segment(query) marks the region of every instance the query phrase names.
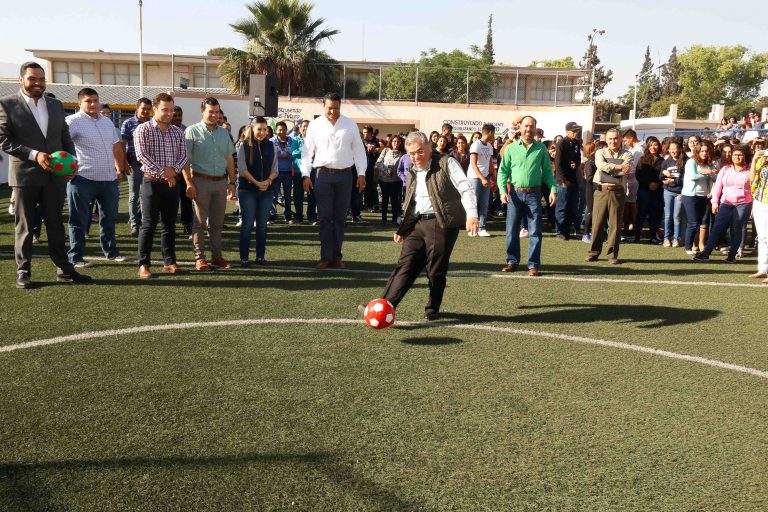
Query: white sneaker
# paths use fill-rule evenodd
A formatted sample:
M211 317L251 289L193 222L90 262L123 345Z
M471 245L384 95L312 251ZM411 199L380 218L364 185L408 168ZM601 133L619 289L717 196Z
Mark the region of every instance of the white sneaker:
M484 229L480 230L479 230L477 234L478 237L489 237L493 236Z
M236 227L238 227L238 228L242 226L242 219L239 219L237 223L236 222Z
M87 268L92 267L93 263L87 260L83 260L76 262L73 264L75 268Z
M478 236L477 234L470 232L468 232L468 236L470 237L474 237Z
M8 208L8 212L11 216L15 216L15 205L14 203L10 203Z
M663 243L663 247L671 247L672 245L670 241L671 240L665 239Z
M521 228L519 233L519 237L522 238L528 237L529 236L529 232L527 229L523 228Z
M122 255L118 255L118 256L108 258L109 261L118 262L122 262L126 261L126 257Z
M688 255L696 255L698 251L691 249L692 250L687 250L684 252Z
M674 240L672 243L672 248L677 248L681 245L680 244L679 240Z

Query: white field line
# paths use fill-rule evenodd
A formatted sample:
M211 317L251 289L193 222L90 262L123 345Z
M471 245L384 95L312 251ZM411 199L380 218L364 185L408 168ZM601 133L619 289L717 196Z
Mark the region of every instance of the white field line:
M405 322L400 322L399 325L429 328L440 328L459 329L516 334L554 339L631 351L695 363L746 374L768 380L768 372L752 368L697 356L678 353L620 342L533 330L472 324ZM352 319L326 319L252 319L153 325L100 331L96 331L25 342L12 345L0 346L0 353L9 352L64 343L150 332L200 328L282 324L294 325L299 324L328 324L361 325L363 321Z
M464 278L528 279L590 283L629 284L647 284L681 286L709 287L753 288L768 289L766 285L759 283L735 283L704 281L687 281L648 279L591 278L554 274L556 275L541 275L533 279L522 272L517 275L476 272L459 272L455 273L448 273L449 277ZM269 265L262 267L252 265L249 270L286 270L315 273L321 271L308 267L283 265L285 266ZM321 272L328 273L333 272L337 273L381 275L386 276L390 275L389 271L357 269L326 269ZM195 266L195 261L176 261L179 266L191 267ZM89 257L88 260L110 263L115 263L104 257ZM5 253L0 253L0 257L13 257L13 254ZM49 258L44 255L34 255L33 258ZM123 264L131 262L126 260ZM232 268L236 268L236 263Z

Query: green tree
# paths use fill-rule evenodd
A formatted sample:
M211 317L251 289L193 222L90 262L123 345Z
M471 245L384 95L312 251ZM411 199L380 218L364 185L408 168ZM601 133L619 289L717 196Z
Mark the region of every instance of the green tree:
M595 113L595 120L602 122L615 122L618 126L620 119L629 117L629 108L619 102L608 100L599 99L594 101Z
M224 47L217 47L215 48L209 49L206 53L207 56L218 57L226 57L232 50L232 48Z
M251 16L231 25L234 30L246 38L246 48L242 50L232 49L224 55L224 60L219 69L223 82L235 93L247 92L248 77L251 73L276 75L280 82L279 94L317 95L327 90L339 90L339 74L333 59L318 46L340 32L336 29L320 28L325 22L324 18L312 19L311 13L314 5L296 0L265 0L245 5Z
M530 67L556 68L565 69L575 69L577 68L576 64L571 56L567 56L560 59L542 60L533 61L527 66Z
M720 47L695 45L679 56L680 68L679 79L681 90L679 96L685 98L689 104L695 105L696 112L706 114L710 109L711 105L723 102L727 108L751 103L758 97L761 86L767 77L768 53L753 53L747 48L741 45Z
M659 78L654 72L654 66L650 56L650 50L647 46L642 67L638 74L637 107L637 112L636 117L649 117L651 109L654 102L662 98L662 88ZM633 99L634 87L630 87L630 93L629 104L633 106Z
M493 15L489 14L488 25L486 41L485 45L483 49L483 56L489 64L495 64L495 53L493 45L493 31L492 27L493 19Z
M467 76L469 75L470 102L488 101L492 96L496 82L496 76L491 70L491 66L483 56L482 51L476 51L471 55L458 50L447 52L439 52L434 48L422 53L418 62L397 62L392 66L382 69L382 98L393 100L415 100L432 102L467 103ZM361 91L364 97L378 97L379 79L378 75L372 75ZM418 99L416 96L418 79Z
M612 70L606 70L600 63L600 59L597 54L597 45L594 44L594 40L589 34L587 38L590 43L584 55L579 63L579 68L590 71L590 75L585 77L581 82L586 86L590 84L592 80L591 72L594 70L594 84L593 95L596 97L601 95L604 91L607 84L611 82L613 78L613 74Z
M666 97L673 96L677 96L681 91L681 87L679 82L680 68L680 64L677 58L677 49L674 45L669 58L668 61L661 71L662 96Z

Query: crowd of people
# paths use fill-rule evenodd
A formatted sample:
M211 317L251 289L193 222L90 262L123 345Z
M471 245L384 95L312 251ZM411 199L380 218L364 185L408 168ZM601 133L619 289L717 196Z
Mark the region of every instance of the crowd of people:
M762 138L744 144L722 131L714 141L695 136L639 139L634 131L609 130L596 140L582 141L582 127L573 121L565 124L564 133L547 141L534 116L519 116L502 139L492 123L471 134L456 134L449 123L421 139L402 133L382 135L370 125L360 131L355 121L340 115L341 99L332 93L323 100L324 115L312 120L297 120L291 130L283 120L271 127L262 116L240 129L235 139L216 98L206 97L200 105L200 122L184 127L182 110L168 93L138 100L135 114L117 131L95 89L84 87L78 94L79 112L65 117L60 101L45 95L45 74L39 65L27 62L22 68L20 93L0 99L0 148L10 154L18 288L31 287L31 249L42 219L47 227L49 252L62 282L90 282L78 270L92 265L84 256L90 224L98 221L100 248L108 260L125 261L115 242L120 180L127 179L130 233L138 239L138 278L152 278L151 255L159 223L164 273L178 273L175 238L179 209L184 234L191 237L197 271L232 267L223 255L222 236L227 199L237 198L240 218L239 257L241 266L266 265L267 225L278 221L278 206L282 202L282 217L288 224L319 223L320 253L318 268L345 268L342 251L346 222L361 222L363 210L380 213L382 224L395 226L395 241L406 241L420 230L413 219L425 222L436 217L439 225L450 227L438 241L429 237L428 244L438 243L447 256L439 262L424 261L432 282L443 282L458 225L466 222L468 236L490 238L489 218L505 218L506 256L502 272L515 272L521 263L519 239L529 237L527 264L529 276L539 275L545 221L561 243L578 237L589 245L586 261L597 261L605 245L609 263L618 265L620 244L646 241L668 248L682 247L696 262L707 262L715 251L722 251L728 263L742 257L746 246L758 245L758 269L751 277L768 280L768 195L766 188L768 163ZM77 156L77 173L60 177L52 175L51 152L61 148ZM412 283L416 266L411 261L399 272L399 287L392 297L396 303ZM62 212L65 199L68 205L69 251L65 246ZM403 251L417 251L417 246L405 243ZM249 257L255 232L255 259Z

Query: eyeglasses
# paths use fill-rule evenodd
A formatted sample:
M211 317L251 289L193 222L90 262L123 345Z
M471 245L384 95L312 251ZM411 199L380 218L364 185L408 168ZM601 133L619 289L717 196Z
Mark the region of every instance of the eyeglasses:
M407 152L407 154L411 157L420 156L424 156L426 153L424 149L423 148L416 151L411 152Z

